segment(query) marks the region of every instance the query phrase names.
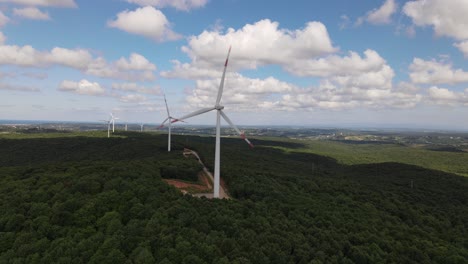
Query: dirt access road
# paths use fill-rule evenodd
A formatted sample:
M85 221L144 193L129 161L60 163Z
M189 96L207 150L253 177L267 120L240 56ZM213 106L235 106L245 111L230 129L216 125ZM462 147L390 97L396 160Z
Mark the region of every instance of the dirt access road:
M210 179L212 183L214 183L214 179L213 174L209 171L201 160L197 152L194 151L190 149L185 148L183 154L186 158L189 155L193 155L203 167L203 171ZM229 199L230 197L225 190L225 185L223 181L221 179L220 190L220 197L218 198L224 198ZM209 198L213 198L213 193L196 193L198 194L193 194L193 196L200 197L204 196L205 197Z

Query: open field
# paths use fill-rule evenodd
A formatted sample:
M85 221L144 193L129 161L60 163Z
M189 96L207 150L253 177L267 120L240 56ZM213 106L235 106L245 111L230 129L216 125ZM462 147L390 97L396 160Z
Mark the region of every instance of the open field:
M280 140L284 142L299 142L304 145L293 149L277 147L285 151L298 151L306 153L311 153L329 157L335 159L340 163L348 165L376 163L389 162L395 162L420 166L426 168L444 171L461 175L468 176L468 152L435 151L420 147L414 147L397 144L377 144L370 143L362 144L344 143L339 141L321 140L295 140L272 138L274 140Z

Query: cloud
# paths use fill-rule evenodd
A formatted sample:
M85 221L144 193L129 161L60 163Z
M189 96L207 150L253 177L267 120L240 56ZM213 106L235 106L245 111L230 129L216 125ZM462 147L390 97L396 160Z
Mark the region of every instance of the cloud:
M173 68L169 71L164 71L160 72L160 76L167 78L173 78L192 79L215 78L220 75L220 70L218 64L218 69L210 68L197 67L194 63L182 63L177 60L172 60Z
M41 6L62 7L66 7L68 8L73 7L77 7L76 3L72 0L0 0L0 3L10 3L29 6Z
M9 18L3 14L4 13L0 11L0 27L2 27L6 25L9 21Z
M45 13L41 11L37 8L33 7L27 7L25 8L15 8L13 9L13 13L14 15L28 19L37 20L50 20L48 13Z
M386 61L374 50L368 50L364 51L364 57L361 57L357 52L350 51L348 56L341 57L336 55L331 55L323 58L307 60L290 61L289 64L285 65L285 69L292 74L299 76L319 76L323 77L333 75L341 75L345 74L348 75L352 74L353 75L360 74L364 72L372 72L379 71L386 65Z
M56 47L49 51L39 51L28 45L24 46L8 45L0 45L0 65L12 65L24 67L49 67L55 65L65 66L79 70L86 74L107 78L133 81L137 80L142 81L155 80L153 72L157 67L148 61L144 56L136 53L132 53L129 59L122 57L115 62L107 62L104 58L100 57L95 58L89 51L82 49L69 49Z
M48 78L48 74L44 72L26 72L22 74L24 76L30 78L41 80L47 79Z
M187 11L205 6L207 4L208 0L127 0L127 2L137 4L141 6L152 6L160 8L168 7L172 7L178 10Z
M117 14L117 18L114 20L108 21L108 26L119 29L132 34L141 35L159 42L171 40L176 40L181 38L181 36L171 30L169 22L164 14L160 11L151 6L144 6L146 7L138 8L133 11L126 10Z
M282 96L281 100L276 103L275 107L281 110L294 111L301 109L308 111L312 111L320 109L329 110L339 110L357 108L369 108L373 109L392 108L411 108L416 106L421 101L422 96L417 94L390 89L382 89L374 88L364 89L360 87L337 86L324 80L318 87L313 87L300 90L296 93L286 94Z
M182 48L191 59L189 63L173 61L173 70L161 72L161 76L169 78L183 78L195 80L195 85L186 98L188 105L192 108L212 106L216 96L227 46L233 44L222 104L234 106L237 111L252 111L275 110L296 111L300 108L310 112L319 109L343 109L357 107L379 108L392 107L404 108L413 107L421 101L422 97L409 85L393 86L394 71L376 51L369 49L364 51L362 55L351 50L345 56L334 54L339 50L332 45L325 26L318 22L310 22L302 29L290 30L280 29L278 23L267 20L263 20L253 24L249 24L238 30L229 29L224 33L216 31L205 31L199 35L191 37L188 46ZM287 72L297 76L313 78L320 84L315 87L299 87L272 77L262 79L245 77L234 71L244 69L253 69L267 65L278 65Z
M173 70L161 72L161 76L169 78L186 78L190 79L219 77L220 69L224 62L228 48L232 44L232 51L229 64L231 69L254 69L266 65L279 65L285 67L298 61L309 60L335 52L339 50L333 46L325 26L319 22L308 22L304 28L295 30L279 29L279 23L265 19L252 24L248 24L238 30L230 28L223 33L218 31L204 31L200 35L190 37L188 45L181 49L193 60L189 63L183 63L177 60L173 60Z
M321 22L310 22L306 24L305 28L296 30L279 29L279 23L265 19L252 24L247 24L241 29L237 30L230 28L223 34L217 31L205 31L199 35L190 37L188 47L183 47L183 51L187 53L198 66L214 66L219 67L220 63L220 58L224 58L229 46L233 45L232 62L231 66L235 68L247 68L254 69L261 65L274 64L286 64L293 60L316 57L335 52L337 49L333 47L326 28Z
M108 63L104 58L98 57L91 62L87 67L84 72L85 73L91 75L107 78L124 80L131 81L148 81L156 79L153 72L148 70L144 71L141 71L137 69L132 69L129 65L129 69L122 69L117 66L116 63Z
M418 0L408 2L404 5L403 10L404 13L411 18L414 24L421 27L428 26L432 26L437 36L446 36L454 38L458 40L463 40L468 39L468 32L466 29L468 26L468 1L462 0L453 0L449 1L441 0Z
M428 89L428 100L439 105L454 106L468 103L468 94L466 90L463 94L463 92L456 92L449 90L445 88L441 88L434 86L433 86Z
M468 40L466 41L460 42L453 45L456 47L463 53L465 58L468 58Z
M370 11L367 12L365 16L362 16L357 19L355 23L355 26L359 26L366 22L376 25L383 24L387 24L391 23L391 17L397 10L398 6L395 2L394 0L386 0L378 9L374 9Z
M149 62L146 58L139 54L135 53L131 53L129 60L125 58L121 58L116 62L116 66L120 69L125 70L135 70L148 71L152 71L156 70L156 69L155 65Z
M138 83L113 83L112 85L112 89L121 91L130 92L136 92L140 93L156 95L160 95L161 94L161 90L159 86L149 87L142 86L137 84Z
M32 46L28 45L20 47L15 45L2 45L0 48L0 65L5 64L21 66L38 66L41 54L35 50Z
M236 110L246 109L250 109L250 110L258 108L258 105L266 101L276 94L276 95L291 91L297 88L294 85L280 81L272 77L269 77L265 79L249 78L243 76L237 73L231 73L226 79L225 87L222 99L222 104L233 106L235 105ZM198 107L206 107L213 106L215 103L216 97L218 90L220 79L216 78L217 79L201 80L197 80L195 88L192 91L187 98L189 105L195 108Z
M147 98L145 96L137 94L128 94L130 95L125 95L120 97L120 101L122 102L129 103L136 103L143 102L147 101Z
M340 20L339 26L340 30L346 29L350 24L351 22L350 18L346 15L341 15L340 18L341 22Z
M6 36L2 33L4 32L0 32L0 45L3 45L5 43L6 39Z
M15 91L26 92L38 92L41 90L37 88L33 87L20 85L16 85L5 83L0 83L0 91L3 90Z
M232 73L227 76L222 100L222 104L232 111L296 111L300 109L305 111L326 110L338 110L354 108L407 108L414 107L422 101L422 96L416 93L420 90L412 84L402 83L396 87L392 86L393 73L386 78L372 81L368 81L365 73L354 77L358 79L362 78L366 82L357 82L352 78L337 78L333 76L321 79L318 87L301 87L270 77L263 79L245 77L238 73ZM194 88L189 94L186 99L189 107L188 111L202 107L209 107L214 104L218 89L220 78L205 80L197 80Z
M433 60L428 61L418 58L414 58L413 63L409 66L410 72L410 78L414 83L425 84L454 84L468 82L468 72L464 71L460 69L453 69L451 64Z
M74 50L56 47L52 49L50 53L44 53L44 57L43 62L50 64L56 64L78 69L86 69L93 60L93 58L89 51L82 49L72 49Z
M396 11L398 6L397 5L394 0L386 0L382 6L380 8L372 10L368 13L366 19L369 23L376 24L389 24L391 21L391 17Z
M90 82L85 79L80 80L82 81L77 82L66 80L62 81L62 83L60 84L58 89L59 91L70 92L82 95L91 95L95 96L99 95L103 95L105 92L104 88L101 87L99 83L95 82Z
M452 101L456 101L460 98L456 93L445 88L439 88L435 86L429 88L428 93L430 97L437 100Z

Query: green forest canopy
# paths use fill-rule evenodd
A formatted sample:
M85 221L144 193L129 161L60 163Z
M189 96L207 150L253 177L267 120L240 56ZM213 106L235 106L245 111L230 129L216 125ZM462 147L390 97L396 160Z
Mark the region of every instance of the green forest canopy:
M255 149L251 150L241 140L222 138L221 173L234 200L212 200L184 195L161 180L160 171L169 164L183 163L182 148L186 145L197 151L208 167L212 169L215 139L208 137L174 136L174 151L167 153L167 135L120 132L119 137L105 138L104 133L88 137L86 132L67 137L44 135L0 139L0 263L282 263L371 263L382 262L407 263L466 263L468 259L468 234L467 230L468 208L468 179L453 174L395 162L350 165L339 163L334 159L310 153L310 146L302 142L254 139Z

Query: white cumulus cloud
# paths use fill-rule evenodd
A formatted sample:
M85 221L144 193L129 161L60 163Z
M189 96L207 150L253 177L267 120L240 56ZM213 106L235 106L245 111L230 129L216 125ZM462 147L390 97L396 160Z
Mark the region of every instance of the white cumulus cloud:
M2 45L0 48L0 65L5 64L21 66L39 66L42 54L34 49L32 46L28 45L22 46L22 47L14 45Z
M255 68L262 65L273 64L279 64L283 65L295 60L307 58L308 59L335 52L337 49L333 47L325 25L319 22L310 22L306 24L305 28L295 30L279 29L279 23L265 19L252 24L248 24L238 30L230 28L224 33L216 31L204 31L200 35L190 37L188 46L183 47L183 51L187 53L198 66L203 67L208 67L219 66L219 58L225 57L228 47L232 45L233 49L231 66L235 68Z
M0 0L0 3L10 3L29 6L42 6L61 7L77 7L77 6L74 0Z
M0 90L18 91L23 92L38 92L41 90L37 88L29 86L22 85L18 85L6 83L1 83L0 81Z
M82 49L69 49L58 47L53 48L51 51L39 51L28 45L24 46L8 45L0 45L0 65L12 65L26 67L48 67L56 65L70 67L81 71L86 74L107 78L115 79L119 79L131 81L146 81L156 79L153 72L157 67L148 61L144 56L133 52L128 59L123 57L114 62L107 62L103 57L94 57L89 51Z
M37 8L33 7L27 7L23 8L15 8L13 9L13 13L14 15L28 19L37 20L50 20L48 13L43 12Z
M117 18L114 20L108 21L108 26L116 28L132 34L141 35L156 41L176 40L182 37L180 35L171 30L171 26L165 15L160 11L151 6L145 6L132 11L126 10L117 14Z
M207 4L208 0L127 0L127 2L137 4L141 6L152 6L160 8L168 7L172 7L178 10L187 11L205 6Z
M374 50L368 50L364 51L364 57L361 57L357 52L350 51L348 56L341 57L336 55L332 55L317 59L291 61L285 65L285 69L294 75L303 76L324 76L350 74L360 74L364 72L372 72L379 71L386 65L386 61Z
M6 36L2 33L4 32L0 32L0 45L3 45L5 43L6 39Z
M136 92L146 94L160 95L161 94L161 90L159 86L147 87L140 85L136 83L113 83L112 85L112 89L127 92Z
M454 44L454 46L458 48L464 55L465 58L468 58L468 40Z
M461 69L453 69L452 64L433 60L424 60L419 58L415 58L409 68L410 70L410 77L412 82L422 84L454 84L468 82L468 72L464 71Z
M349 77L338 79L334 76L322 79L317 87L301 87L270 77L263 79L245 77L238 73L227 74L222 100L222 104L232 111L296 111L300 109L310 111L321 109L328 110L338 110L361 107L368 108L412 108L422 101L422 96L416 93L420 91L410 84L403 84L393 88L392 84L393 70L388 77L371 81L366 80L370 77L365 74L353 76L357 79L361 78L365 81L360 83ZM220 78L215 79L197 80L194 88L189 94L186 99L191 110L202 107L208 107L214 104L218 89Z
M9 21L9 18L8 17L4 15L2 11L0 11L0 27L2 27L6 25Z
M128 94L130 95L125 95L120 97L120 101L127 103L135 103L144 102L148 99L145 96L137 94Z
M463 104L468 104L468 93L467 89L463 92L458 92L452 91L446 88L440 88L436 86L433 86L428 89L428 101L439 105L451 106L455 106Z
M376 24L389 24L391 21L391 16L395 13L397 9L397 5L394 0L386 0L382 6L369 12L366 19L369 23Z
M70 67L80 69L85 69L93 60L93 58L89 51L82 49L69 49L58 47L54 47L50 52L46 52L44 56L45 60L43 61L50 64L56 64Z
M428 93L430 97L437 100L450 101L456 101L460 98L456 93L445 88L439 88L435 86L429 88Z
M68 92L70 92L82 95L94 95L92 96L102 95L105 93L105 89L101 87L100 83L95 82L91 82L85 79L82 80L78 82L77 82L66 80L62 81L62 82L59 86L58 90Z
M125 58L121 58L116 62L116 66L120 69L125 70L134 70L151 71L156 70L156 69L155 65L149 62L145 57L141 55L133 52L128 60Z
M468 27L468 1L464 0L417 0L408 2L403 6L403 11L407 16L411 18L414 24L421 27L428 26L432 26L437 36L446 36L461 40L468 39L468 31L466 30Z
M226 77L226 81L221 103L236 111L259 109L260 105L269 103L276 97L280 95L291 91L298 88L296 86L279 80L273 77L269 77L264 79L254 78L248 78L237 73L231 73ZM215 79L197 80L195 87L189 94L186 99L190 107L194 109L200 107L209 107L215 104L216 97L218 90L220 78Z
M172 71L161 72L161 76L171 78L183 78L195 80L195 85L185 100L192 109L213 105L218 88L227 48L232 43L232 49L222 102L227 107L234 107L235 111L245 111L279 110L294 111L300 108L312 111L318 109L341 109L357 107L380 108L389 107L407 108L416 106L423 98L410 84L393 86L394 71L376 51L369 49L364 51L362 55L351 50L343 56L337 54L338 49L333 46L325 26L319 22L310 22L302 29L289 30L279 28L279 23L268 20L262 20L252 24L246 25L240 29L228 29L223 33L216 30L204 32L190 38L189 43L183 50L192 60L187 63L173 61ZM278 65L291 74L304 77L314 78L320 85L313 87L301 87L270 77L263 79L245 77L235 70L258 68L266 65Z

